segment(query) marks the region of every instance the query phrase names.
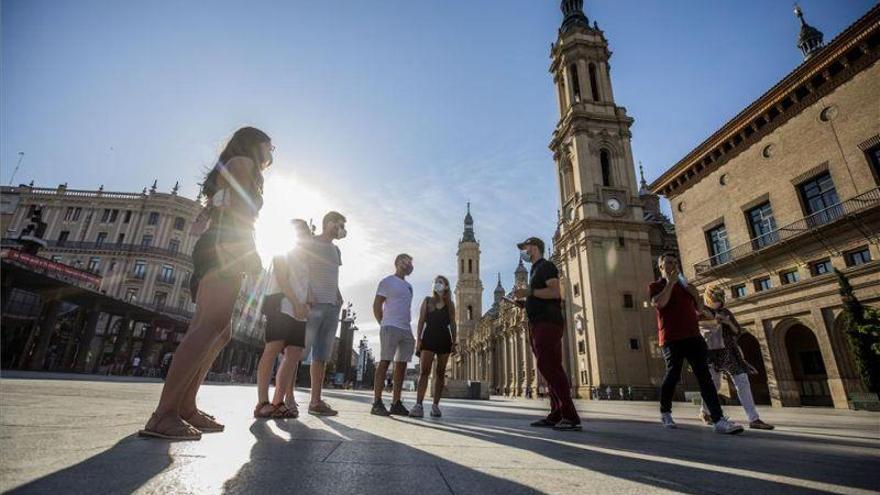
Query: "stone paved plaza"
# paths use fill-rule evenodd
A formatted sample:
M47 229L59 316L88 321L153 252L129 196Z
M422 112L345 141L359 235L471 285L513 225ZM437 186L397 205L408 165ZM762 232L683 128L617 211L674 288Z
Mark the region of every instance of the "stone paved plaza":
M546 402L494 398L490 401L444 401L443 419L380 418L369 415L370 394L360 391L328 391L327 400L342 412L336 418L303 417L297 420L254 420L255 387L243 385L207 385L202 389L201 406L227 423L226 433L206 435L201 442L168 442L138 438L135 433L149 416L162 384L137 380L118 380L70 375L5 373L0 385L1 454L0 489L14 493L357 493L415 494L616 493L875 493L880 485L880 414L826 409L761 409L764 419L779 426L775 432L748 431L742 436L720 436L696 422L696 406L675 404L679 430L664 430L657 424L655 403L581 401L578 406L586 419L584 432L569 433L532 429L527 424L545 411ZM726 409L734 419L743 420L740 408ZM300 403L307 401L307 389L296 392Z

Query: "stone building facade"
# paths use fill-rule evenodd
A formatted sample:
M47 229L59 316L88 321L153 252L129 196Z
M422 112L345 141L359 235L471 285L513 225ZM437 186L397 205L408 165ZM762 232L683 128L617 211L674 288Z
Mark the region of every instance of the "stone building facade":
M648 305L646 287L656 276L656 256L665 250L675 251L675 239L672 226L660 211L658 197L638 185L631 147L631 126L634 121L615 101L610 75L610 52L608 42L597 23L590 24L582 9L582 0L562 1L563 19L557 40L552 46L550 72L556 85L560 117L549 146L556 164L560 201L560 214L554 239L554 259L560 268L568 328L564 340L565 365L570 374L574 391L579 396L588 398L590 389L631 387L652 397L663 375L664 366L658 351L654 310Z
M90 349L88 362L77 362L76 371L103 371L104 366L113 366L124 353L123 370L136 355L143 368L158 367L164 355L175 350L195 309L189 290L189 278L193 269L191 252L197 238L189 233L193 221L202 208L200 201L179 196L177 183L169 193L159 192L156 183L138 193L69 189L65 183L53 188L36 187L32 184L1 188L0 226L3 231L3 247L15 248L19 237L35 210L42 209L42 220L47 224L43 237L47 245L39 251L39 256L100 276L98 291L105 296L174 317L178 323L164 326L148 321L134 321L123 316L102 312L93 326L95 330L87 345ZM234 340L218 361L215 371L224 371L233 366L252 370L258 356L263 326L255 307L244 296L235 308ZM35 312L39 315L39 306L49 302L44 295L32 294L16 289L13 282L8 295L13 303L32 301ZM4 343L19 341L8 335L4 335ZM53 363L50 368L65 369L64 363ZM12 332L12 328L4 328L4 333ZM20 331L31 332L25 325Z
M800 9L795 9L802 25L797 44L806 60L657 179L649 188L670 199L684 271L701 288L717 284L727 292L728 305L748 332L739 342L748 359L760 372L750 378L757 401L780 406L821 405L845 408L852 395L863 391L839 318L842 308L834 268L848 276L858 298L870 307L880 305L880 116L880 6L874 7L825 46L822 33L805 22Z

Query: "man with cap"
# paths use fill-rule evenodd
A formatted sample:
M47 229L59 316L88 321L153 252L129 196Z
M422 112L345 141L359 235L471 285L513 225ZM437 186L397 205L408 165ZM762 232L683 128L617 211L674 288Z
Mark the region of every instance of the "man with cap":
M531 264L528 287L518 289L513 293L520 305L525 307L530 327L530 343L536 359L537 367L547 383L551 405L551 412L547 417L530 424L536 427L551 427L557 430L574 431L581 431L581 422L572 400L569 380L562 364L562 340L565 324L563 312L558 268L551 261L544 259L544 241L535 237L531 237L517 245L521 252L521 257L523 261Z

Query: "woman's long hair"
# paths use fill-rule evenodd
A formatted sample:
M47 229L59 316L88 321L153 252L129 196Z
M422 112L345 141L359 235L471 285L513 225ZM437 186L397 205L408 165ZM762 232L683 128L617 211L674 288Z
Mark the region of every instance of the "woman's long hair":
M443 281L446 286L446 290L443 292L442 299L449 313L451 322L455 322L455 308L451 296L451 288L448 279L442 275L435 276L435 282L439 279ZM431 298L432 302L435 306L440 300L436 291L434 291L432 286L432 296Z
M262 193L263 176L260 167L262 159L259 148L260 144L270 142L271 138L264 132L254 127L242 127L235 132L221 152L217 162L207 174L202 184L202 194L209 199L217 192L220 173L220 168L233 158L238 156L250 158L254 162L253 179L259 190L257 192Z

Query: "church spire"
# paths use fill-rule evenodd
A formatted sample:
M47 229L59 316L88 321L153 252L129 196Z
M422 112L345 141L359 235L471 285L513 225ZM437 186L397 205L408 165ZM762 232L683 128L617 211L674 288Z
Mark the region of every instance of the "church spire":
M801 23L801 27L798 39L797 45L804 55L804 60L808 59L820 49L823 47L823 42L824 36L822 32L806 23L803 16L803 12L799 5L795 3L794 13L799 19Z
M640 181L640 192L639 190L640 195L648 194L649 192L647 183L645 179L643 166L641 161L639 161Z
M583 0L562 0L561 5L561 9L564 16L560 31L560 32L564 32L575 26L579 26L589 28L589 21L583 11Z
M470 211L470 201L467 204L467 213L464 220L464 230L462 238L462 242L476 242L473 226L474 222Z

